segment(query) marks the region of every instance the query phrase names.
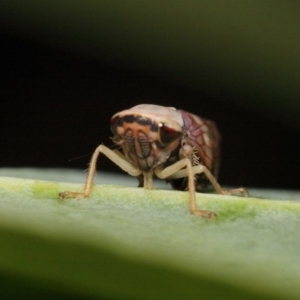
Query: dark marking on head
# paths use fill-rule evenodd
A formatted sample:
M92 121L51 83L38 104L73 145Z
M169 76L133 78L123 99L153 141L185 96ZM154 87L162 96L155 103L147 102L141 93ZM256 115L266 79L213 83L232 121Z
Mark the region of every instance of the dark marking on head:
M135 120L135 116L133 115L127 115L121 118L122 120L122 124L124 122L129 123L133 123Z
M127 115L121 118L120 119L120 124L117 125L120 126L124 123L123 122L129 123L133 123L135 122L141 125L152 125L152 121L150 119L137 115Z
M150 130L153 132L158 132L158 124L156 122L152 122Z
M150 130L153 132L158 132L159 125L155 122L148 118L142 117L144 116L134 115L127 115L123 117L120 117L116 116L116 117L111 119L111 129L115 134L116 130L117 125L118 126L122 127L124 123L124 122L130 124L135 122L143 126L150 126Z
M151 127L152 123L152 119L151 121L149 118L147 118L140 116L136 116L136 119L135 120L138 124L146 126L150 125Z

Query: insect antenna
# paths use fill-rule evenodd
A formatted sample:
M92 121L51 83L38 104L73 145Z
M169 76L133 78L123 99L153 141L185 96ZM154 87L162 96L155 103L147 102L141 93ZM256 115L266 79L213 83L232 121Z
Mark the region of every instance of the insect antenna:
M90 156L94 153L92 152L85 154L72 158L67 161L70 162L71 162L85 157Z

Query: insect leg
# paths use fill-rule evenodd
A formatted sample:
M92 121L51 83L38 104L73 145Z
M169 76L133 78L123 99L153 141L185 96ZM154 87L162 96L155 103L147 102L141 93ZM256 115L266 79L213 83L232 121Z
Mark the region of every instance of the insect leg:
M190 209L191 213L196 214L194 215L204 216L210 219L211 218L215 218L216 214L210 211L204 210L198 210L196 206L195 186L194 179L194 175L195 175L191 162L188 158L184 158L170 166L165 168L165 169L158 168L154 170L155 173L158 178L163 179L171 177L171 178L176 174L183 168L187 169L184 169L186 175L181 177L188 177L188 185L190 196Z
M60 198L64 199L69 197L72 198L76 198L80 199L89 196L91 192L93 184L93 181L96 169L96 164L98 158L101 152L122 169L131 175L136 177L141 174L141 171L135 168L127 159L124 155L117 150L112 150L103 145L99 145L95 150L91 160L83 192L82 193L67 191L63 192L59 194Z
M144 178L144 182L143 185L145 189L153 189L153 172L151 171L152 172L144 173L143 174Z
M200 164L192 167L194 174L197 174L204 173L215 189L217 193L227 195L237 194L239 193L243 196L248 197L248 193L246 189L242 188L238 188L229 190L223 190L219 184L216 179L208 169L203 165ZM187 169L182 169L172 175L171 178L178 178L187 177L188 173Z

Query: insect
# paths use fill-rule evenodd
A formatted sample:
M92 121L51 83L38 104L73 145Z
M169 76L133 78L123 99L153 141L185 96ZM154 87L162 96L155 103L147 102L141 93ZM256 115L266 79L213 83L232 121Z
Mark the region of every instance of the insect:
M217 181L219 166L219 153L220 135L214 122L184 111L173 108L149 104L141 104L115 114L111 119L111 129L114 135L112 141L121 147L122 152L116 149L112 150L103 145L97 147L92 157L83 193L67 191L58 194L63 199L71 197L81 198L88 197L91 193L98 155L102 153L127 173L138 178L140 185L147 189L154 188L152 179L154 174L161 179L166 179L177 190L189 190L189 207L191 213L209 218L217 217L212 211L197 209L195 192L201 190L211 184L217 193L226 195L240 193L244 196L248 195L244 187L226 191L221 188Z

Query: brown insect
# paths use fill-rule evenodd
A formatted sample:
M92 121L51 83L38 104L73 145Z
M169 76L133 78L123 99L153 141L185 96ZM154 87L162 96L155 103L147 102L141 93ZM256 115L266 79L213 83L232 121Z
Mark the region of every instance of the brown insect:
M244 188L240 188L226 191L221 188L217 181L219 166L219 151L220 135L214 122L199 117L190 113L170 107L147 104L142 104L120 112L111 117L111 129L114 135L113 141L122 148L123 153L117 150L112 150L103 145L97 147L92 157L83 193L66 191L59 194L62 199L69 197L83 198L89 196L92 190L93 180L96 169L96 162L100 153L105 155L127 173L138 178L141 186L147 189L153 189L153 174L162 179L166 179L177 190L189 190L190 202L190 212L196 215L206 216L208 218L213 218L217 215L210 211L197 209L195 191L201 191L210 184L214 187L217 193L226 195L240 193L244 196L248 195Z

